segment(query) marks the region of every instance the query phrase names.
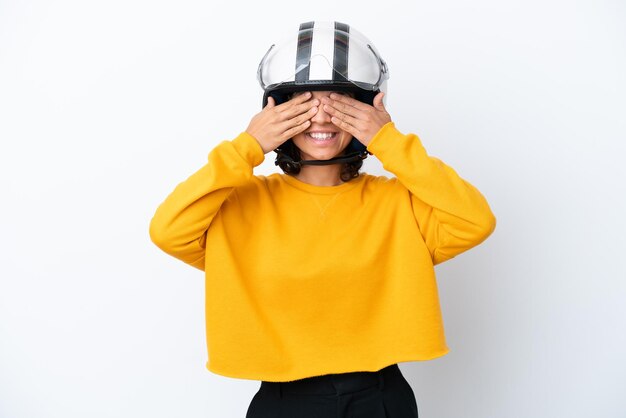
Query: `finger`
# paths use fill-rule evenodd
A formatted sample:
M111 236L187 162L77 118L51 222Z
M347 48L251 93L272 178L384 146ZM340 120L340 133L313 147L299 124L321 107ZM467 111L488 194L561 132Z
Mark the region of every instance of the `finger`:
M275 107L275 101L273 97L272 96L268 96L267 101L266 107L268 108L272 108Z
M296 135L302 132L308 128L310 124L310 120L305 120L303 123L286 130L280 135L280 139L284 141L291 138Z
M335 101L337 101L349 106L351 106L362 111L367 110L370 106L362 102L344 94L333 93L330 94L330 98Z
M303 92L305 93L298 94L294 96L289 100L278 106L282 108L287 108L291 106L300 104L305 102L309 100L312 96L311 92Z
M298 104L284 110L281 115L283 119L290 119L301 114L305 113L309 111L314 107L316 107L320 104L318 99L313 99L315 100L308 101L304 103Z
M373 104L376 109L381 111L385 111L383 100L385 93L383 92L379 92L375 97L373 103Z
M351 134L353 137L358 138L360 133L360 131L354 126L341 119L338 117L333 116L332 118L331 116L331 121L334 125L343 130Z
M365 111L359 109L351 105L332 99L327 98L323 101L327 106L331 106L335 109L339 110L341 112L357 118L365 119L366 117Z
M274 108L275 112L280 113L284 112L292 108L292 107L301 105L307 102L313 95L309 92L305 92L298 95L287 101L282 103Z
M350 133L356 137L362 131L358 128L361 124L361 121L351 116L341 112L329 106L325 105L324 109L327 113L331 115L331 122L335 125L344 130Z
M301 114L283 121L278 124L277 127L281 132L290 129L295 126L300 125L306 121L314 117L318 110L318 107L313 107L306 112Z
M360 124L361 119L357 117L348 114L334 107L328 105L324 105L323 110L327 113L331 115L331 117L335 117L355 127Z
M313 118L318 111L320 109L316 106L310 109L306 112L294 118L290 119L291 124L299 125L305 121L310 119Z

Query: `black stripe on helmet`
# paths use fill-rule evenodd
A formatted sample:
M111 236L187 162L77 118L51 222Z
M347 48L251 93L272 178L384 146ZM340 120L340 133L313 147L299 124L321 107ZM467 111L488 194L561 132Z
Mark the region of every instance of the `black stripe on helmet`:
M348 66L349 44L349 25L335 21L334 49L333 66L334 69L333 74L333 81L348 81Z
M295 69L296 70L295 79L296 83L305 82L309 80L311 51L312 49L312 42L314 22L310 21L300 25L297 47ZM299 71L297 70L304 66L303 70Z

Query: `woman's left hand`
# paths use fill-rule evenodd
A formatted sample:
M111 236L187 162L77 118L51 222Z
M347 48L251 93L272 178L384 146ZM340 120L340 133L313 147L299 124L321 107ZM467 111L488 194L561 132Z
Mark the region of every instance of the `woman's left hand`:
M387 123L391 121L391 117L384 107L382 99L385 93L381 92L375 96L372 106L345 95L331 93L330 97L323 97L321 100L324 111L331 115L331 120L334 125L350 134L366 146L380 129Z

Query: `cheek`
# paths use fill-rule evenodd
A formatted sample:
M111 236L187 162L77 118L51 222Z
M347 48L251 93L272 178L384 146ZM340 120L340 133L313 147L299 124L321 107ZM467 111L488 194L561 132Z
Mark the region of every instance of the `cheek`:
M304 140L304 135L303 133L299 133L291 138L294 143L303 142Z
M341 134L340 141L340 146L341 150L345 149L349 144L352 139L352 135L349 133L345 131L340 131L340 136Z

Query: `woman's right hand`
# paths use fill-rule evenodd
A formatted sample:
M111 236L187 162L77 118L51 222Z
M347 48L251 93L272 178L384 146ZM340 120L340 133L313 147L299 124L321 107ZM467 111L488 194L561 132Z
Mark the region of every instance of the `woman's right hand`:
M297 95L290 100L277 106L273 98L270 96L266 105L262 111L253 117L246 131L257 140L265 154L275 149L289 139L307 129L310 125L310 119L318 112L319 100L315 99L310 101L311 95L310 91L302 94Z

